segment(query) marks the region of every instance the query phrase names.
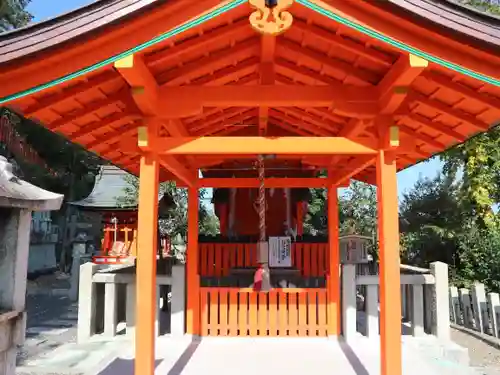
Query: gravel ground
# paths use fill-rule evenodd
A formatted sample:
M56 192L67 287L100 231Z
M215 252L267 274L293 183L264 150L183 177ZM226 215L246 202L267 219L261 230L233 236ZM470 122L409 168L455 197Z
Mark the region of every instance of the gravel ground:
M451 329L451 337L454 342L464 347L469 349L470 364L477 369L481 375L500 375L500 350L466 333L455 329Z

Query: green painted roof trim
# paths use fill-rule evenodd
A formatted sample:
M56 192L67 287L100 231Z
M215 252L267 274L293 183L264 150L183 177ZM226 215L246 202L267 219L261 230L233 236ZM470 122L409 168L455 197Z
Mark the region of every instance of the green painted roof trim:
M95 64L46 83L19 92L0 99L0 104L4 104L8 102L30 95L66 82L99 69L107 65L115 62L132 54L137 53L152 46L177 35L210 20L247 2L247 0L234 0L229 3L210 12L200 17L194 19L171 30L133 48Z
M6 96L0 99L0 104L4 104L11 101L33 94L79 77L113 63L131 54L137 53L156 44L188 30L229 11L247 2L247 0L233 0L227 4L189 22L179 26L163 34L124 52L104 60L98 63L51 81L11 95ZM326 17L353 29L364 34L391 45L399 49L425 59L454 71L487 83L500 87L500 80L478 73L454 63L452 63L424 52L391 38L323 8L308 0L296 0L296 2Z
M319 13L328 18L364 34L393 46L399 49L437 64L457 72L484 82L500 87L500 80L484 75L463 67L457 64L449 62L414 48L404 43L398 41L341 16L329 10L323 8L308 0L296 0L296 2L310 9Z

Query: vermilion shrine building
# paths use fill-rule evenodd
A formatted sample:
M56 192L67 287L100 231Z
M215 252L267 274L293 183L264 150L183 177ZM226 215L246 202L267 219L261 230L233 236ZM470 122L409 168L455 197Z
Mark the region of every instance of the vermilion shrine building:
M139 219L138 224L136 373L148 375L154 373L155 258L159 181L174 180L189 190L187 273L187 334L203 335L214 329L232 335L306 334L340 336L339 257L337 189L354 179L378 185L380 256L381 374L401 375L401 351L400 310L400 284L396 173L491 127L500 119L500 36L498 19L456 5L454 1L402 0L375 1L361 0L239 0L113 1L101 0L62 17L2 35L0 51L0 102L58 132L140 178ZM296 245L294 265L305 275L304 249L315 255L314 272L325 279L325 288L292 290L276 288L267 293L242 291L237 288L202 287L201 282L210 265L198 243L198 189L202 187L249 189L328 188L329 240L324 246ZM278 220L293 225L290 212L295 211L295 221L300 227L301 209L284 209L285 203L259 219L246 218L246 229L259 222ZM243 245L233 265L254 266L256 242ZM297 330L293 323L305 308L312 312L315 329ZM241 307L258 303L261 307L258 314L269 314L269 325L254 315L237 318L248 311ZM207 314L208 309L220 308L221 319L214 327ZM221 221L229 220L223 206L217 208ZM263 169L253 168L258 158ZM318 177L319 171L327 171L327 177Z

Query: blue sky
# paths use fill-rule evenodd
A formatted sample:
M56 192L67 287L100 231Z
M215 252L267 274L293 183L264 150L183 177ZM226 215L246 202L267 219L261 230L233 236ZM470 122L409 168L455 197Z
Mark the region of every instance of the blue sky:
M32 0L27 9L35 16L34 21L37 22L56 16L93 2L93 0ZM398 174L398 183L399 197L406 190L411 189L419 177L426 177L433 178L442 167L442 163L437 158L423 163L421 163L413 167L406 169Z

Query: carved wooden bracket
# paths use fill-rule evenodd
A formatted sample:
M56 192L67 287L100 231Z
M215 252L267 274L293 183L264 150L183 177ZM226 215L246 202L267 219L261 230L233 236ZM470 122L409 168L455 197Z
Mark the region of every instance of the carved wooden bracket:
M250 15L249 20L252 27L259 32L263 34L277 35L289 29L292 24L293 20L292 14L286 10L294 3L294 0L275 0L274 6L270 7L266 4L266 0L249 0L250 6L256 10Z

